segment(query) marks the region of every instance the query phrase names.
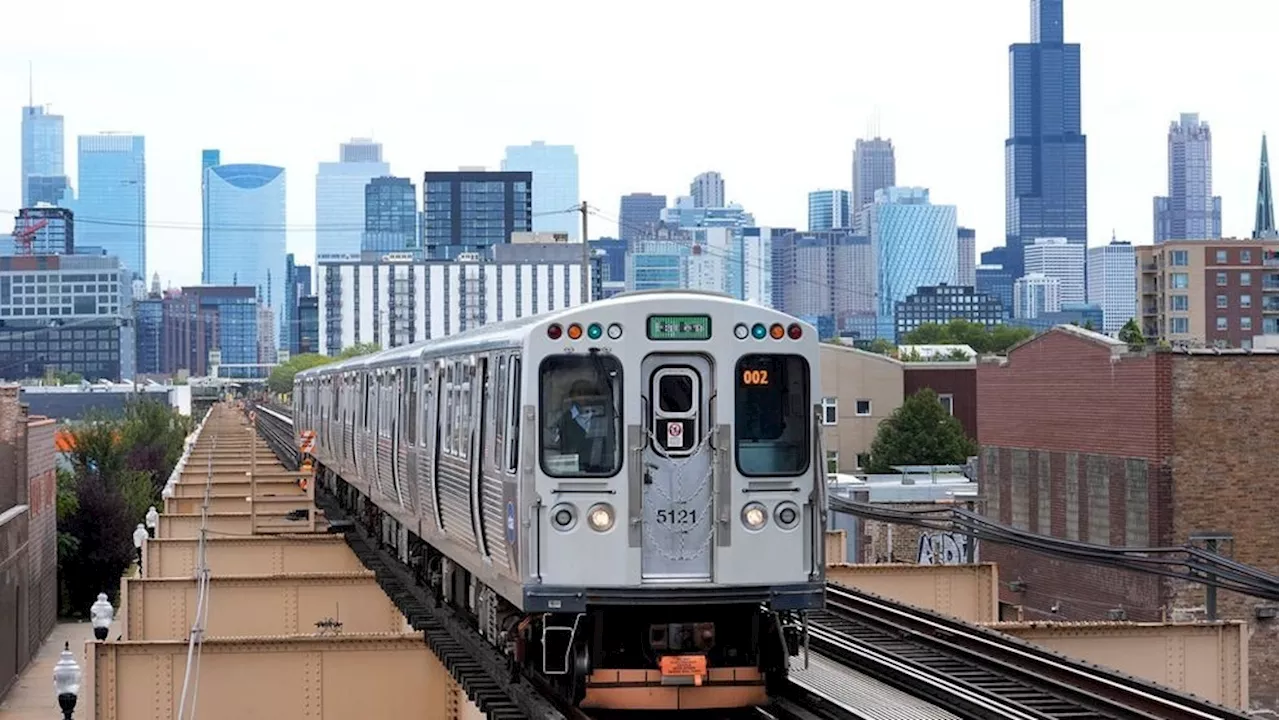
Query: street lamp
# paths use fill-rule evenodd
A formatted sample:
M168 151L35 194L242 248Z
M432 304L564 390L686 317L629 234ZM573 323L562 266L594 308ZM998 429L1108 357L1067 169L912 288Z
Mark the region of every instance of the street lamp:
M99 593L96 600L91 607L91 617L95 638L99 641L103 641L107 638L110 626L114 618L114 610L105 593Z
M133 534L133 542L138 554L139 574L141 575L142 564L143 560L142 551L143 542L150 536L143 523L138 523Z
M71 720L77 701L82 678L82 673L69 648L69 642L66 642L54 670L54 685L64 720Z
M145 524L148 531L149 537L155 537L159 517L159 513L154 505L150 506L145 516Z

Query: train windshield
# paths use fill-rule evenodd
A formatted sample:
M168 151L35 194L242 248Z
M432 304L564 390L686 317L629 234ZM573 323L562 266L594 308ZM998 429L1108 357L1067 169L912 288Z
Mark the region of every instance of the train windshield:
M811 452L809 394L809 370L807 362L801 356L756 354L743 356L736 365L736 392L735 443L737 464L740 472L748 476L794 476L808 471Z
M550 357L543 361L540 371L541 412L541 462L544 473L554 477L607 477L615 475L621 468L621 366L617 359L607 355L593 354L589 356L567 355Z

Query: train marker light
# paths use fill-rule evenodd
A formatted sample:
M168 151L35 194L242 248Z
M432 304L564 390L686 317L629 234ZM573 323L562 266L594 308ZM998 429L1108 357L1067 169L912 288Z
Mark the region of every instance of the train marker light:
M752 327L752 335L757 339L764 339L767 334L766 328L763 324L757 323Z
M577 516L576 509L573 505L565 503L557 505L552 508L550 516L553 525L558 529L563 531L571 529L576 523Z
M562 327L558 324L551 324L547 330L548 337L553 340L558 340L562 334Z
M746 339L750 332L748 328L745 324L737 324L734 329L734 334L737 339L742 340Z
M598 532L605 532L612 528L614 521L614 515L612 507L606 503L600 503L591 507L588 512L588 523L592 529Z
M784 328L781 324L775 323L770 328L770 334L773 339L778 340L783 339L785 332Z
M623 332L621 325L616 323L609 325L607 331L609 339L617 340L622 336Z
M601 327L598 323L593 323L588 326L587 331L588 339L597 340L602 336L603 331Z
M791 323L787 329L788 336L793 340L799 340L802 335L802 329L800 325L796 323Z
M767 512L764 506L757 502L753 502L746 505L742 511L742 520L745 526L751 530L759 530L764 526L767 519Z
M569 326L567 333L569 339L574 340L581 339L583 332L582 326L576 323L574 323Z
M798 525L800 517L798 506L791 502L787 501L779 504L775 509L774 515L780 527L784 529L791 529Z

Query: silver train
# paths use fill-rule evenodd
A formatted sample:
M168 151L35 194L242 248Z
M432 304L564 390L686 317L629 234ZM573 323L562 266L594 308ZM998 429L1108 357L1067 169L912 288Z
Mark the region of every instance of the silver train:
M468 613L479 631L520 665L549 679L569 700L585 707L734 707L763 702L772 681L785 676L788 660L802 646L804 611L824 606L825 471L819 429L819 340L813 327L784 314L715 294L666 291L637 293L515 320L299 372L292 397L296 431L314 431L317 474L352 511L362 511L408 567L445 602Z

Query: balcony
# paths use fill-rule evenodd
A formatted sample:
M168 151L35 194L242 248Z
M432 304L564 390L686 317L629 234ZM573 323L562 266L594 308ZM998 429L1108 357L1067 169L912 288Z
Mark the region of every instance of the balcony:
M1157 263L1151 262L1153 263L1143 263L1140 267L1143 272L1157 272L1158 268Z
M1159 310L1158 306L1152 305L1148 306L1143 306L1142 314L1144 317L1149 316L1156 316L1159 314Z

